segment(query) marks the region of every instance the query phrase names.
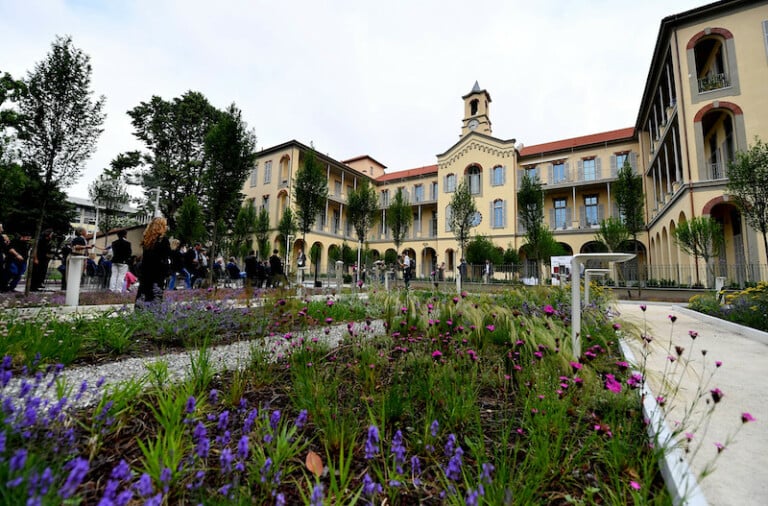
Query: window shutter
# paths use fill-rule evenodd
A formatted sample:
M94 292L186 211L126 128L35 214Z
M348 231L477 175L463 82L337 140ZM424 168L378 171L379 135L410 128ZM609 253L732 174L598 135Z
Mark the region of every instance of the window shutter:
M444 175L443 178L443 192L446 193L447 193L447 175Z
M615 155L611 155L610 158L610 166L611 174L614 175L617 173L617 160Z
M580 181L584 179L584 175L583 160L579 160L578 162L577 169L577 179Z
M524 173L524 170L522 169L518 169L517 184L518 188L519 187L521 186Z
M570 207L566 208L565 217L566 221L565 224L565 228L567 229L571 227L572 217L572 210Z
M597 217L598 223L603 220L605 219L604 204L599 204L598 207L598 212Z
M564 163L565 181L571 181L571 178L569 172L569 163L567 162Z
M762 22L763 29L765 41L767 55L768 53L768 20Z
M637 161L637 153L632 151L629 155L629 159L631 167L632 167L633 171L638 172Z
M556 229L557 228L556 217L556 210L553 208L549 210L550 212L550 217L549 221L551 230L552 229Z
M602 179L601 166L601 158L597 157L596 156L595 163L595 173L596 179Z
M502 183L503 185L506 184L506 166L502 166Z
M580 222L580 227L583 228L586 226L586 207L584 206L580 206L579 209L580 217L579 224Z

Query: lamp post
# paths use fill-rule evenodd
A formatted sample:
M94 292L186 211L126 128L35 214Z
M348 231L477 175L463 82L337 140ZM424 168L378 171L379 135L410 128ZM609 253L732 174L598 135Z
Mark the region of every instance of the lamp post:
M290 252L290 245L293 243L294 239L294 235L289 234L286 238L286 255L285 253L286 260L285 258L286 272L290 271L289 270Z

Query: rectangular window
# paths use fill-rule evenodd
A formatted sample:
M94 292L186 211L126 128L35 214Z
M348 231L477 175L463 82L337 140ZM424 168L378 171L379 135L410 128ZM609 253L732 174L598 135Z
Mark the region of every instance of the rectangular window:
M567 198L555 198L554 201L554 229L567 229Z
M479 171L474 173L470 173L469 178L469 190L472 195L479 195L481 191L481 177Z
M590 227L599 226L598 215L598 195L586 195L584 199L585 203L585 220L586 226Z
M388 207L389 205L389 191L387 190L382 190L381 193L381 206L384 207Z
M620 170L628 159L628 153L618 153L615 155L616 159L616 164L617 170Z
M495 166L492 170L492 186L499 186L504 185L505 181L505 172L503 166Z
M253 168L251 172L250 179L250 186L253 187L257 186L258 182L258 163L256 163Z
M539 178L539 174L538 167L534 166L532 167L526 167L525 169L525 173L529 178L531 181L535 181Z
M414 186L414 198L416 203L421 202L424 200L424 188L422 184L419 184Z
M338 209L334 209L333 212L333 233L337 235L340 231L341 223L341 218L340 213Z
M413 212L413 228L414 234L422 232L421 231L421 222L419 219L419 214L415 212L414 214Z
M269 202L270 196L268 195L264 195L262 198L262 208L268 211L269 211Z
M264 184L266 185L271 183L272 161L266 161L264 167Z
M493 212L492 223L493 228L504 228L504 201L500 200L495 200L492 205Z
M336 180L334 182L334 196L339 197L341 194L341 182Z
M566 170L565 161L553 162L553 184L561 183L566 181Z
M456 186L456 178L455 174L448 174L445 178L445 192L455 192Z
M438 185L436 181L431 183L430 184L430 200L435 201L437 200L438 196Z
M587 181L596 180L596 163L594 158L592 159L587 159L583 160L583 180Z

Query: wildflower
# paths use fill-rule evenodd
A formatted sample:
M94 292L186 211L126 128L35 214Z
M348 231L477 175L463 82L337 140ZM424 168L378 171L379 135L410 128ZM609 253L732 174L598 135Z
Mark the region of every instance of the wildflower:
M669 320L673 323L675 323L677 318L677 316L675 315L669 314L671 315L668 315Z
M411 468L412 478L414 486L419 486L421 482L418 477L421 473L420 461L418 457L414 455L411 459Z
M629 368L629 364L625 361L617 361L616 363L617 367L621 370L625 370Z
M405 458L406 450L403 444L402 432L399 430L397 430L392 440L391 448L391 452L395 457L395 461L397 468L398 473L402 474L402 466L405 462Z
M68 463L66 467L70 467L70 472L64 484L59 490L58 494L61 498L66 499L70 498L81 484L89 469L89 464L87 460L78 457Z
M482 465L481 480L488 484L492 484L492 474L495 470L495 466L490 463L483 463Z
M333 299L328 299L327 301L327 305L328 307L332 307L334 304L334 303Z
M323 506L323 500L324 496L323 491L323 486L321 483L317 483L314 488L310 500L310 504L313 506Z
M456 438L455 434L449 434L448 438L444 447L444 451L446 456L451 456L454 452L456 440Z
M430 428L430 432L432 436L432 437L436 437L438 433L439 428L439 424L438 420L435 420L431 423Z
M676 354L677 352L678 357L682 355L684 351L684 347L683 347L676 345L675 348Z
M606 374L605 388L614 393L620 393L622 390L622 384L615 379L614 375L610 374Z
M22 448L15 451L9 462L10 466L10 471L15 472L19 471L24 468L27 458L28 451Z
M303 428L307 421L308 415L306 408L305 410L301 410L295 422L295 426L299 429Z
M453 297L453 299L452 299L455 305L456 304L459 302L459 298L457 297Z
M712 398L712 399L715 403L719 403L723 396L724 395L722 391L718 388L715 388L711 390L710 391Z
M555 311L553 307L554 306L552 306L548 304L543 307L543 312L548 316L549 316L553 315Z
M693 339L697 339L695 338L698 337L698 333L697 332L693 330L689 330L688 332L689 336Z
M218 396L219 392L215 389L212 389L209 394L209 398L210 402L214 405L218 403Z
M617 331L621 329L621 325L618 323L614 323L612 326L615 331Z
M233 458L232 452L229 448L225 448L221 451L220 460L221 473L223 474L231 471Z
M746 412L744 412L743 414L742 412L741 419L743 423L746 423L751 422L756 420L750 413Z
M363 494L371 498L374 495L383 491L382 485L375 482L373 480L367 472L366 473L363 478Z
M641 485L635 481L631 481L630 484L631 488L636 489L634 490L639 490L641 489Z
M715 442L714 445L716 446L718 454L719 453L721 453L725 448L725 447L722 443L718 442Z
M372 459L379 451L378 442L379 444L379 433L377 427L374 425L369 426L367 438L365 446L365 458L368 460Z
M715 365L717 368L721 367L722 363L722 361L715 361Z
M462 462L463 451L461 447L457 447L453 455L449 461L447 466L445 470L445 474L447 478L454 481L458 481L461 477L461 473L463 461Z
M578 362L570 362L570 365L574 372L575 373L582 369L582 364Z
M465 501L466 506L477 506L478 504L478 491L470 489L467 493Z
M248 459L249 451L249 440L248 436L243 435L238 443L238 450L237 454L239 459L244 460Z
M438 350L436 350L432 352L432 358L434 359L438 359L442 357L442 353Z
M285 497L283 493L278 493L276 497L276 506L285 506L286 502L286 501Z
M694 437L694 434L689 432L686 432L685 435L685 437L687 441L691 441Z
M194 396L190 396L187 401L185 407L185 412L189 414L193 413L195 411L196 405L196 400Z
M267 476L269 473L271 469L272 465L272 459L268 456L264 464L260 469L260 479L262 483L266 483L267 481Z
M648 307L644 304L643 304L639 306L642 311L645 312L647 308Z
M486 328L489 332L493 332L495 330L495 326L491 324L490 324L486 326Z

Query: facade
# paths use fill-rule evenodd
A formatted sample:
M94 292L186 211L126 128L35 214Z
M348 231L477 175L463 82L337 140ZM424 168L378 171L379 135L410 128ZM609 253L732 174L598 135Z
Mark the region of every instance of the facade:
M728 163L738 150L746 150L756 137L768 139L768 8L767 1L732 0L714 3L663 19L635 125L627 128L529 146L492 136L491 95L477 84L463 98L459 141L437 156L435 165L387 173L383 164L368 156L339 161L318 154L318 160L326 167L329 197L306 241L308 247L316 243L321 250L320 271L325 272L337 256L333 250L346 244L354 248L357 241L346 214L346 197L364 178L372 182L380 197L381 219L368 233L367 244L374 257L382 258L395 247L384 221L391 198L401 187L411 204L414 220L400 249L409 251L419 276L427 276L443 261L449 273L458 265L459 247L449 226L450 198L461 180L466 181L478 207L473 233L490 237L498 247L520 249L525 243L525 232L518 222L516 195L523 173L538 176L545 193L545 221L568 254L595 251L595 233L601 220L618 215L611 191L618 170L627 160L644 180L646 232L639 236L637 268L646 271L642 277L685 284L707 283L707 268L697 265L675 245L671 235L678 224L695 216L712 216L724 226L726 249L708 271L736 283L767 278L760 268L767 263L761 240L725 195ZM295 140L261 151L243 193L268 211L275 230L285 208L292 205L291 185L308 147ZM296 237L287 260L290 265L304 244ZM273 245L284 247L287 238L273 235Z

